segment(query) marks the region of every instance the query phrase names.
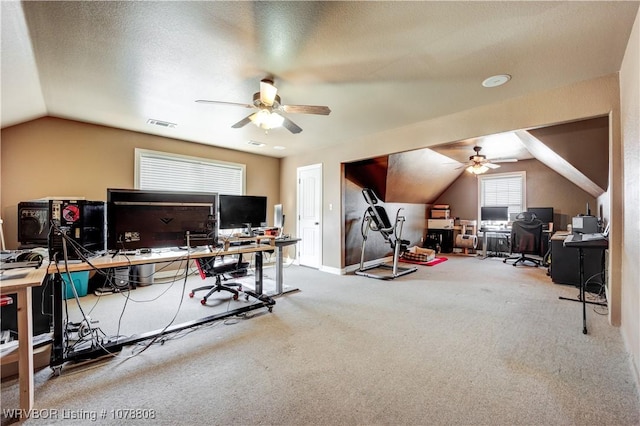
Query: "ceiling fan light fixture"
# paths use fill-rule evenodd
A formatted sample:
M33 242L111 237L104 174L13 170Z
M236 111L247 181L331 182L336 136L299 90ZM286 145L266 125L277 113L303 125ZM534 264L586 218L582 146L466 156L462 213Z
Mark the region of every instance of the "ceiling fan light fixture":
M476 165L471 165L465 169L468 172L477 175L482 174L488 171L489 169L490 168L483 164L474 164Z
M284 121L284 117L279 114L275 112L271 112L267 109L263 109L258 112L252 115L250 119L255 125L263 129L268 130L279 127L281 127Z

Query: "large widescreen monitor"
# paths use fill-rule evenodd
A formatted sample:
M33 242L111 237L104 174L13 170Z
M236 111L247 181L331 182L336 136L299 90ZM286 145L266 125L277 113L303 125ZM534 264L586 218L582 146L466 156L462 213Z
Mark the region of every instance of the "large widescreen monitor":
M151 249L159 248L210 245L217 244L217 225L216 221L217 193L115 189L108 188L107 193L107 249L112 250L123 250L147 248ZM187 231L189 236L189 241L187 241Z
M508 206L482 206L481 209L481 221L492 221L490 222L499 221L508 221L509 219L508 210Z
M237 229L261 227L267 226L267 196L221 195L219 197L219 229Z
M554 212L553 207L539 207L535 208L527 208L528 212L535 214L536 218L543 222L546 225L554 221Z

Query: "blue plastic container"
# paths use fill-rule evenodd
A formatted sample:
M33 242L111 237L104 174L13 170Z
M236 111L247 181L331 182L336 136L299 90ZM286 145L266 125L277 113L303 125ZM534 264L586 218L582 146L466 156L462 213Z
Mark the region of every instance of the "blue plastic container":
M88 291L89 271L79 271L70 273L73 285L79 297L86 296ZM73 289L69 283L69 277L67 273L62 273L63 283L63 295L65 299L69 299L74 298L74 294Z

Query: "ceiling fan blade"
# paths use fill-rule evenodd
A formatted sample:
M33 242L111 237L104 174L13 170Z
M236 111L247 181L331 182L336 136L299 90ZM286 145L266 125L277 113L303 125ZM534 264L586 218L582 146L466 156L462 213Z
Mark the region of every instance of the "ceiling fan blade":
M495 159L489 160L493 163L505 163L516 162L519 160L516 158L508 158L504 159Z
M289 130L292 133L296 134L301 132L303 130L299 126L292 121L286 117L283 117L284 119L282 126Z
M260 83L260 100L264 105L268 106L272 106L276 98L277 92L277 88L273 85L273 81L267 79L263 79Z
M331 111L329 107L325 106L301 105L282 105L281 108L284 112L289 113L315 114L322 115L329 115Z
M217 104L219 105L236 106L248 108L254 108L255 106L251 104L246 104L230 102L221 101L205 100L197 100L194 102L200 103Z
M493 163L488 162L483 164L485 165L485 166L492 169L496 169L500 167L501 166Z
M243 127L252 121L252 117L256 115L256 113L255 113L248 116L231 126L233 128L239 128Z

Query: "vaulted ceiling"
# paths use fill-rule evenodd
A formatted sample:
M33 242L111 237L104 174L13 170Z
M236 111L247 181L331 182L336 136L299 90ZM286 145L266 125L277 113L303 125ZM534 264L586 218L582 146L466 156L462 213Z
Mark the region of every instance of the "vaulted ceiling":
M618 72L639 2L526 2L236 2L30 1L24 2L2 1L1 122L2 128L47 115L279 157L346 143L352 139L490 103ZM230 128L250 112L243 107L196 103L197 98L250 104L261 79L271 75L284 104L328 105L331 115L287 114L304 131L295 135L282 128L266 132L250 124L239 129ZM434 150L463 162L468 156L470 142ZM500 87L484 88L481 81L495 74L511 74L512 80ZM530 151L490 153L487 145L487 154L494 156L530 155ZM152 125L149 120L171 123L175 126ZM261 148L249 141L264 143Z

